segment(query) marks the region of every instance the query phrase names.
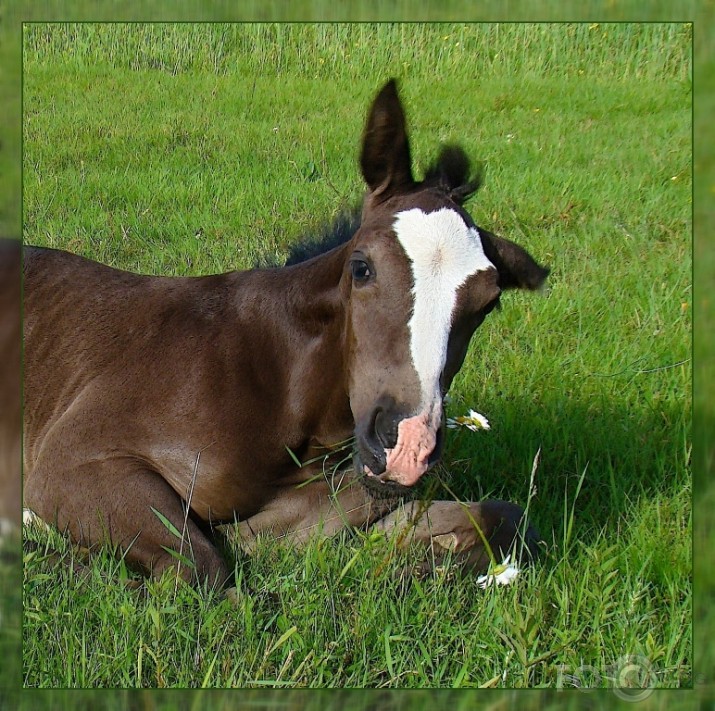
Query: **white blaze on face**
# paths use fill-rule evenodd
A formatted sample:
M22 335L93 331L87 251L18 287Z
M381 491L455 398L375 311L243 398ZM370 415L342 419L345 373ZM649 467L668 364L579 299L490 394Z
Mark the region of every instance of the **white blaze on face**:
M446 361L449 337L459 288L474 274L494 267L484 253L480 237L476 229L468 226L455 210L444 208L428 214L417 208L397 213L393 228L397 237L411 263L413 282L413 311L409 323L411 357L419 379L421 394L419 412L399 422L397 440L394 447L386 450L386 479L411 487L429 469L429 458L435 447L442 414L440 380Z
M408 324L411 338L411 356L421 384L423 411L432 415L441 403L439 381L446 361L449 336L459 288L474 274L494 267L484 252L478 230L467 225L455 210L444 208L428 214L417 208L396 214L394 229L398 239L410 260L413 274L413 292L414 304L412 316Z

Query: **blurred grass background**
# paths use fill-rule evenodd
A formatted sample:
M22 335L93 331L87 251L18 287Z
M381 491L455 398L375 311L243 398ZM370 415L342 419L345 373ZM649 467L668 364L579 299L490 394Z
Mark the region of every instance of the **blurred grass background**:
M600 75L625 80L632 76L647 79L671 76L690 82L690 44L680 41L691 29L687 23L615 24L590 23L546 24L517 24L413 23L357 24L312 23L191 24L178 28L173 24L145 24L131 28L124 24L102 25L67 24L62 27L28 24L25 33L26 52L31 53L33 65L59 63L85 69L95 66L110 66L116 69L164 71L174 75L188 74L297 76L336 80L378 78L387 66L402 71L406 77L430 75L435 80L469 77L476 79L518 75L525 78L572 76L576 71L585 81Z

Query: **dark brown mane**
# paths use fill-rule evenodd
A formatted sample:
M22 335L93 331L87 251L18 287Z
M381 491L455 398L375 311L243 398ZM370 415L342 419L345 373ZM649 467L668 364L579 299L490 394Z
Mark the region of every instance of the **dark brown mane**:
M360 226L361 220L361 207L357 207L352 210L340 213L331 224L318 232L317 236L306 237L291 247L285 262L285 267L304 262L314 257L325 253L346 242L353 236Z

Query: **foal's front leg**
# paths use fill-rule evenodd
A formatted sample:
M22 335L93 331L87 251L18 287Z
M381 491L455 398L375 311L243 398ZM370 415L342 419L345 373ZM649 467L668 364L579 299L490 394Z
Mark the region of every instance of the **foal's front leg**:
M372 524L374 530L396 536L398 545L406 545L413 542L426 547L425 556L419 563L422 570L429 570L433 564L440 565L449 555L466 570L482 572L487 569L492 556L500 563L513 548L517 554L536 555L537 531L531 526L522 526L523 509L517 505L498 500L464 503L453 501L411 501L403 504L399 499L376 499L368 492L353 472L336 475L336 480L322 479L300 487L289 487L280 492L264 510L252 517L239 523L235 532L243 551L252 552L259 536L266 535L301 545L316 536L332 536L348 527L368 527Z
M296 486L287 486L277 493L266 507L257 514L233 526L222 527L229 537L235 536L240 547L247 553L252 552L260 535L283 539L300 547L316 536L328 537L333 536L346 528L360 527L364 528L389 512L399 503L399 499L374 499L351 470Z

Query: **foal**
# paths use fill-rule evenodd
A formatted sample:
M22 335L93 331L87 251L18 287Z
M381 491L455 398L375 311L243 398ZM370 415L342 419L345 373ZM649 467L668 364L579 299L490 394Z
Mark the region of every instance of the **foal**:
M177 565L176 548L193 563L179 568L182 577L224 582L231 572L210 537L214 527L235 522L243 546L250 551L259 534L285 536L299 544L315 533L329 536L348 526L376 525L383 530L399 529L439 552L447 548L479 569L489 563L485 539L499 557L512 546L523 513L521 507L498 501L464 504L452 501L399 503L440 457L444 423L443 399L463 361L471 336L509 287L538 288L548 275L521 247L477 227L461 204L477 186L468 182L466 158L459 149L446 150L422 182L414 180L404 116L394 80L382 87L369 110L359 163L367 189L359 225L347 241L318 256L286 267L191 278L167 278L129 274L61 251L27 248L24 265L25 331L24 504L86 546L109 542L124 550L128 563L153 576ZM353 466L334 477L326 475L322 461L299 466L354 436ZM180 545L162 517L183 534ZM526 529L527 545L534 544L535 531Z

